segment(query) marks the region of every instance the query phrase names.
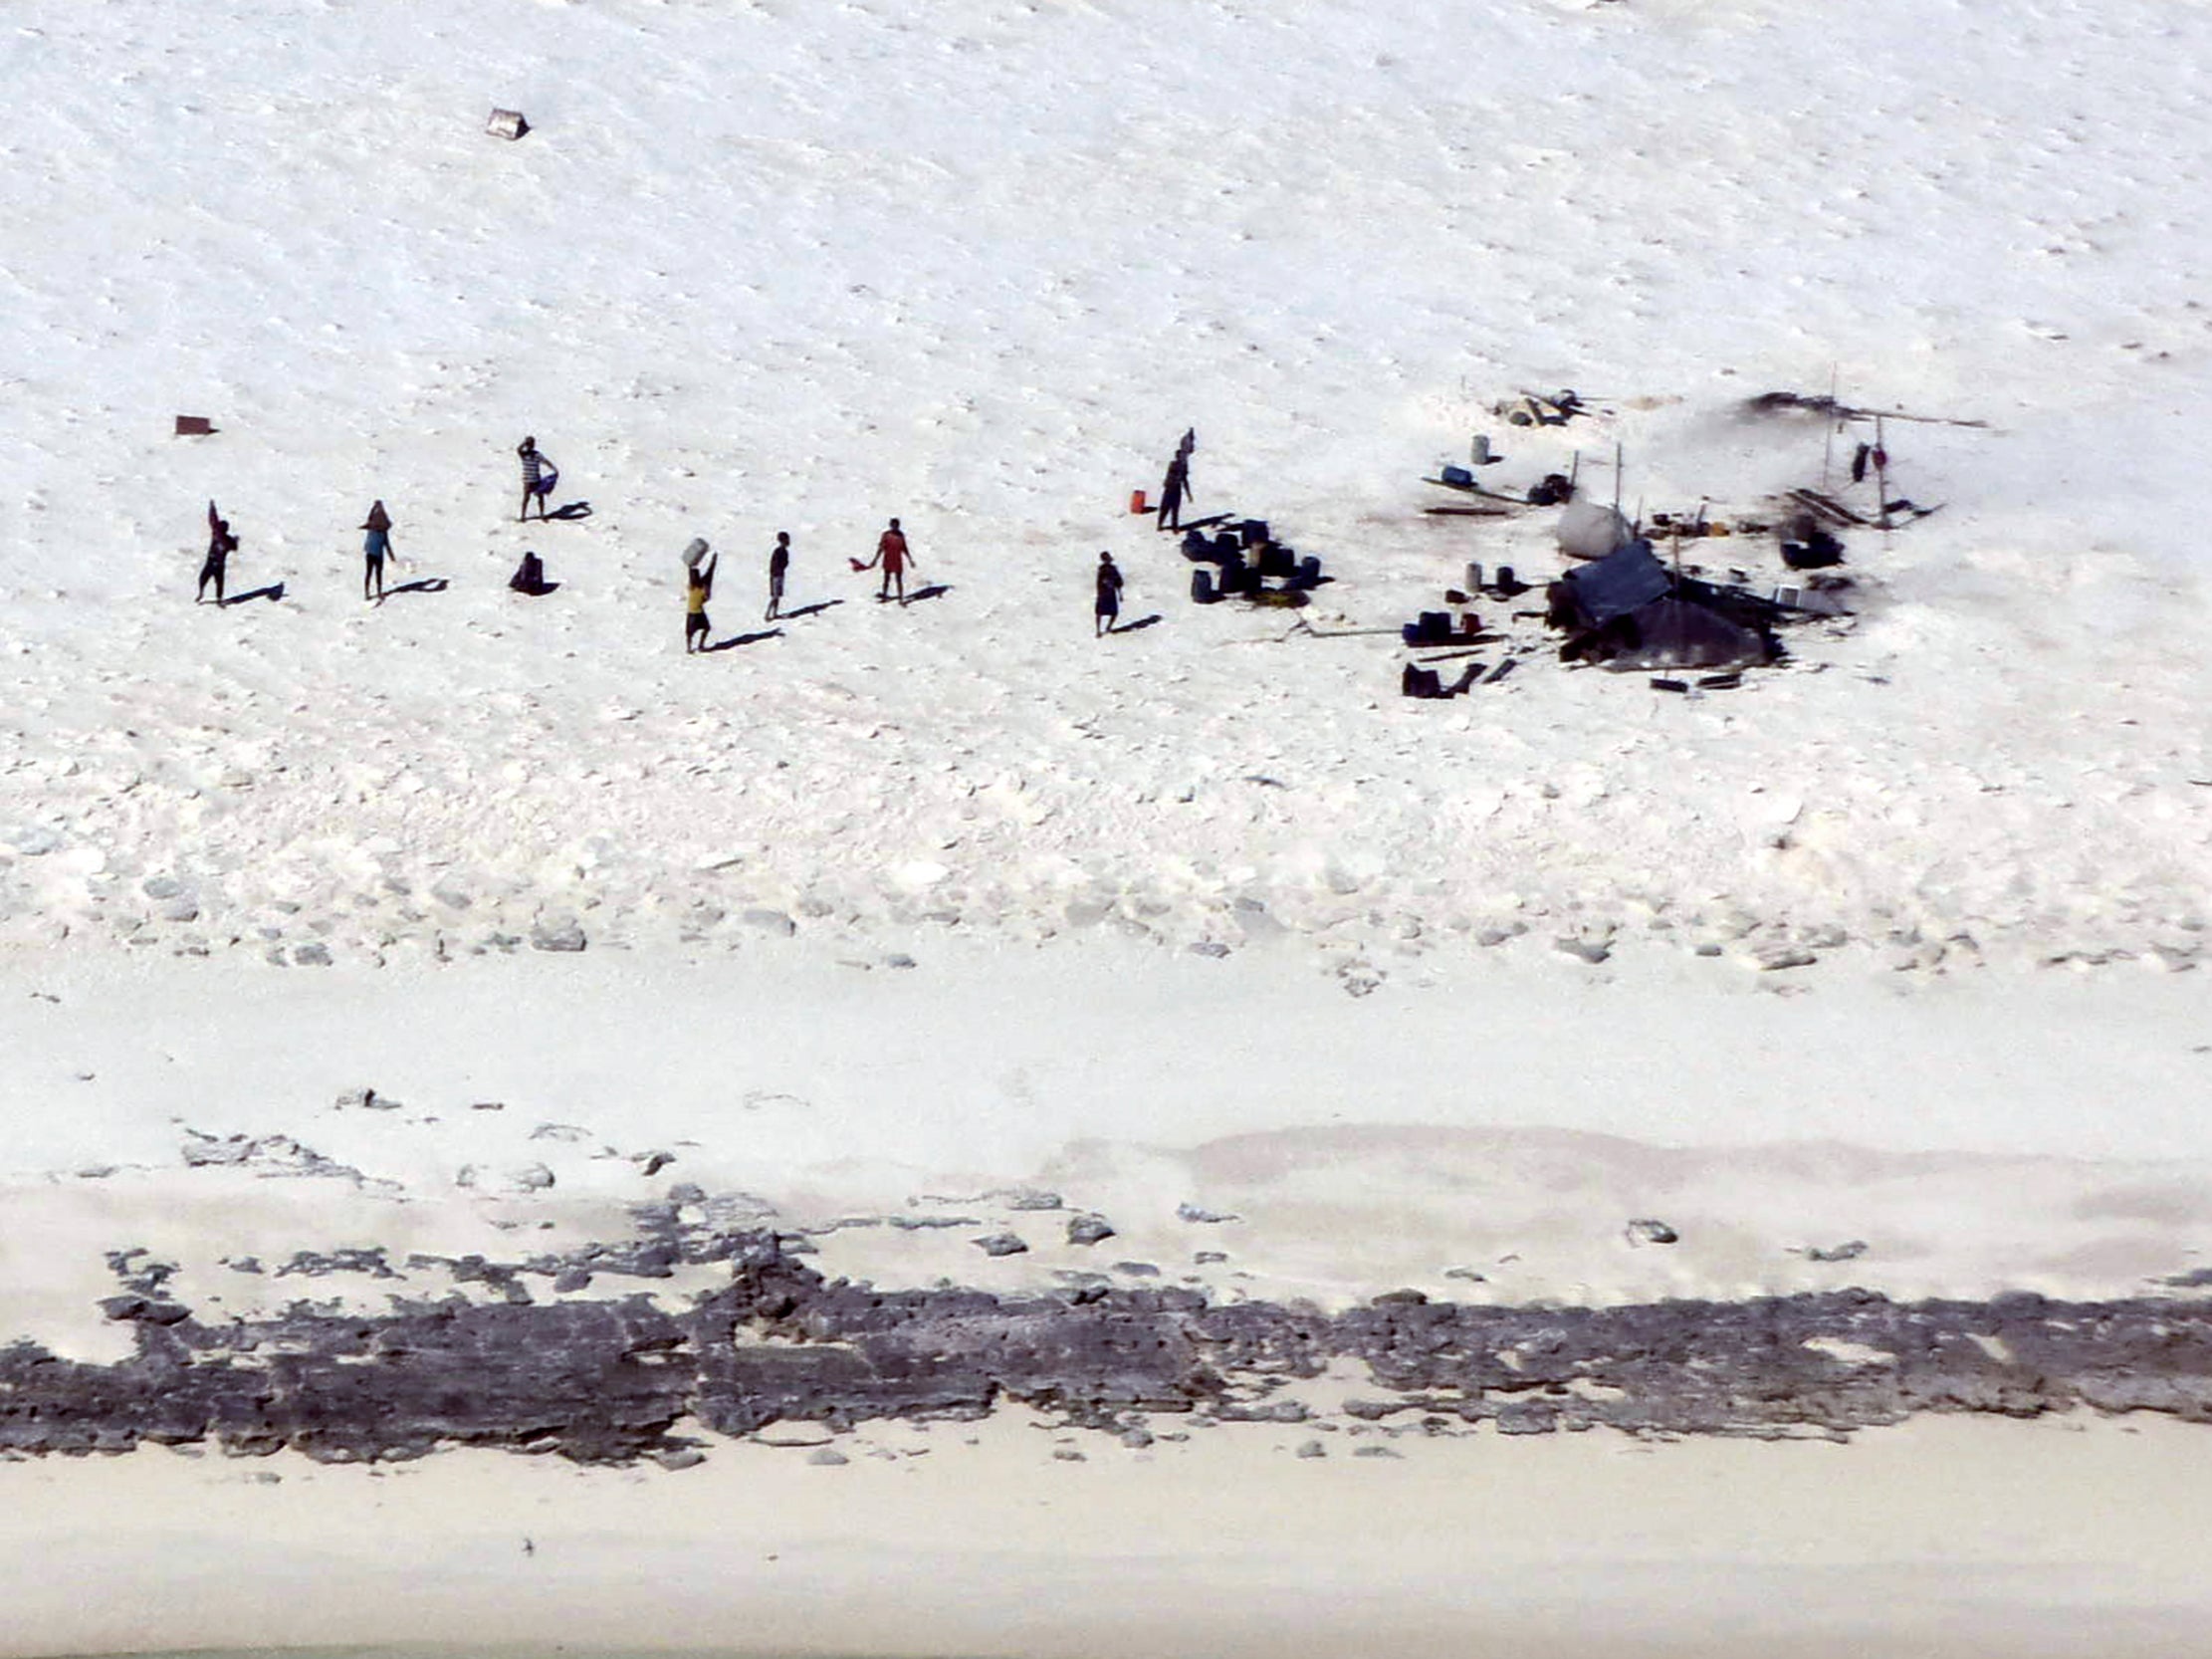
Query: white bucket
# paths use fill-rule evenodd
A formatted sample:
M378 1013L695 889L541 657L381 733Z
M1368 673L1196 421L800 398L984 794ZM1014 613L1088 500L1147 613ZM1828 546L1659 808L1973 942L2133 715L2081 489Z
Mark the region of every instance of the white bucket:
M1478 433L1472 435L1469 448L1471 465L1478 467L1490 464L1493 458L1491 454L1490 442L1486 434Z
M710 550L709 545L704 539L694 539L683 552L682 558L687 567L696 569L707 556Z

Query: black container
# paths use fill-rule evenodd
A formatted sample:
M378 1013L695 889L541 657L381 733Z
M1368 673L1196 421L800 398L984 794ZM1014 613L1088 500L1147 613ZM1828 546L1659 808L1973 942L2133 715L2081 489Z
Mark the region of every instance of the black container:
M1212 572L1206 569L1196 569L1192 573L1191 596L1195 603L1210 604L1216 601L1217 597Z
M1269 540L1268 524L1264 521L1248 519L1241 523L1239 528L1242 546L1246 548L1255 547Z

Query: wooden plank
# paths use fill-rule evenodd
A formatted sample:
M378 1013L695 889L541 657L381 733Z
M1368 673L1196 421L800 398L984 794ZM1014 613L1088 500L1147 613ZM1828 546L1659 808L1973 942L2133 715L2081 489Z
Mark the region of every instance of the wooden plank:
M1833 523L1867 528L1869 521L1855 511L1820 492L1808 489L1792 489L1787 492L1788 498Z

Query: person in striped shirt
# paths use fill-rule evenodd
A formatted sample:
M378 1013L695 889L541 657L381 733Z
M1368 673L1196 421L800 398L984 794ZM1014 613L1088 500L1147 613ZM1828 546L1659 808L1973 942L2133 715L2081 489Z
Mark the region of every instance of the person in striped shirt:
M537 500L541 521L547 517L546 504L558 472L536 446L535 437L527 435L518 448L522 466L523 498L519 522L527 522L532 501Z

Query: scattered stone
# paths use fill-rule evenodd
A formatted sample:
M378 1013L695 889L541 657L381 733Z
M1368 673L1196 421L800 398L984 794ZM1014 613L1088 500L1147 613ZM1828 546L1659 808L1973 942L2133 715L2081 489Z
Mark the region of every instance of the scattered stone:
M535 1162L499 1169L471 1164L463 1166L456 1177L456 1186L502 1196L524 1196L555 1186L555 1176L545 1164Z
M1113 1271L1130 1277L1157 1278L1160 1271L1156 1265L1130 1261L1113 1263Z
M173 878L165 876L148 876L141 884L141 891L146 897L158 901L179 897L184 891L183 883Z
M180 1323L190 1316L188 1308L178 1304L137 1295L125 1295L103 1299L98 1304L109 1319L165 1326Z
M1819 959L1813 951L1802 946L1785 942L1760 945L1750 951L1749 959L1759 972L1773 972L1815 965Z
M1194 1265L1205 1266L1224 1263L1229 1259L1226 1252L1208 1250L1196 1252L1194 1256Z
M1352 1456L1363 1458L1399 1459L1402 1455L1387 1445L1369 1443L1355 1448Z
M890 953L884 960L884 966L897 970L909 970L917 967L916 959L910 955L902 952Z
M505 1103L501 1101L477 1101L472 1103L471 1109L475 1111L502 1111L506 1109Z
M389 1183L369 1182L359 1170L327 1157L285 1135L250 1137L240 1134L218 1137L184 1126L185 1139L179 1151L187 1167L243 1167L265 1176L332 1177L345 1179L366 1186L386 1187Z
M1202 1224L1219 1224L1238 1221L1242 1218L1234 1214L1216 1212L1186 1201L1178 1205L1177 1218L1187 1223Z
M1839 1263L1854 1260L1866 1253L1869 1247L1864 1240L1854 1240L1837 1246L1825 1248L1809 1248L1804 1252L1809 1261L1817 1263Z
M1425 1293L1417 1289L1405 1288L1379 1294L1371 1299L1371 1304L1381 1306L1402 1305L1417 1306L1426 1305L1430 1300Z
M765 908L752 908L744 911L742 917L746 924L764 931L786 937L795 935L796 927L793 918L783 911Z
M1029 1248L1020 1237L1010 1232L1001 1232L970 1241L988 1256L995 1258L1026 1253Z
M535 927L531 936L532 948L543 952L567 953L581 952L586 949L587 941L579 922L572 918L558 918L542 921Z
M1516 923L1500 926L1487 926L1479 930L1474 937L1480 947L1490 948L1505 944L1527 933L1526 924Z
M2176 1289L2196 1289L2212 1287L2212 1268L2198 1268L2185 1273L2161 1279L2158 1283L2167 1288Z
M1055 1461L1080 1463L1087 1460L1084 1454L1080 1451L1070 1447L1059 1447L1054 1449L1052 1456Z
M1679 1237L1676 1231L1662 1221L1650 1218L1640 1218L1630 1220L1625 1230L1627 1238L1632 1245L1671 1245L1677 1242Z
M1487 1283L1486 1276L1479 1272L1465 1267L1450 1267L1443 1270L1443 1278L1479 1284Z
M1064 1202L1060 1194L1044 1190L1030 1189L1021 1189L1004 1195L1008 1208L1017 1212L1040 1212L1057 1211L1063 1208Z
M1510 1435L1550 1434L1559 1427L1558 1414L1554 1408L1538 1402L1514 1401L1500 1406L1493 1420L1499 1433Z
M1554 940L1555 950L1592 965L1601 964L1609 959L1612 949L1610 935L1569 935Z
M1227 945L1214 941L1201 941L1188 946L1189 953L1213 959L1224 958L1232 953Z
M831 1447L823 1447L810 1453L806 1461L810 1466L825 1467L843 1467L849 1465L849 1458Z
M639 1155L642 1162L642 1174L647 1177L655 1176L663 1169L676 1161L675 1154L662 1150L655 1150Z
M576 1293L589 1289L594 1276L588 1269L580 1266L572 1266L563 1269L553 1277L552 1289L557 1296Z
M1301 1459L1319 1459L1327 1456L1327 1449L1319 1439L1305 1441L1297 1447L1296 1456Z
M296 1276L323 1277L332 1273L365 1273L377 1279L392 1279L400 1277L389 1265L386 1252L382 1247L370 1248L345 1248L327 1253L297 1251L291 1261L275 1270L275 1277Z
M542 1122L531 1131L529 1138L534 1141L547 1140L578 1145L592 1138L591 1132L583 1127L565 1123Z
M1265 903L1249 897L1239 897L1231 902L1231 916L1248 940L1256 941L1279 937L1288 931L1282 923L1268 912Z
M1116 1236L1116 1230L1100 1216L1083 1214L1069 1217L1065 1237L1070 1245L1089 1247Z
M295 947L292 953L292 960L296 965L313 966L331 966L333 960L327 945L319 942L312 942Z
M664 1470L679 1471L698 1466L706 1461L704 1453L695 1448L684 1447L658 1453L654 1459Z
M979 1218L958 1215L938 1216L909 1216L896 1215L884 1218L889 1226L898 1231L919 1231L957 1228L981 1225Z

